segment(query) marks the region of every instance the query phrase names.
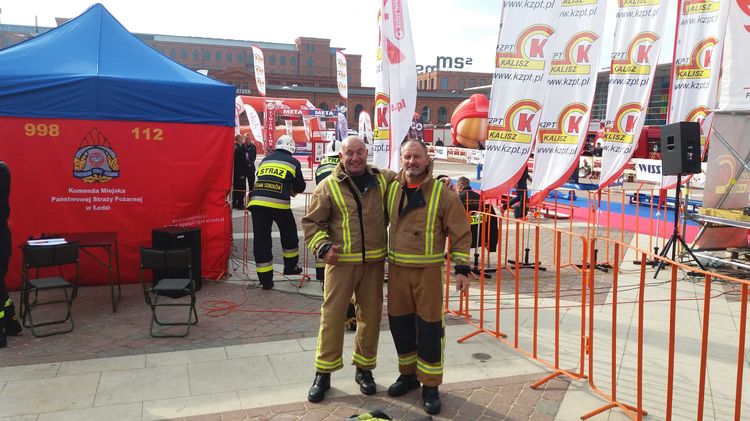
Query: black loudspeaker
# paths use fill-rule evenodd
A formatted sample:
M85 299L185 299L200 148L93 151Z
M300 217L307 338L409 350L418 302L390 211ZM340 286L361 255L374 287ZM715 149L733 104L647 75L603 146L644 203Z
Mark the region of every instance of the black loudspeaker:
M700 124L696 122L679 122L672 124L663 126L661 130L661 141L662 175L673 175L696 174L701 172Z
M200 290L202 286L201 267L201 241L200 228L196 227L183 228L183 227L169 226L152 230L152 245L154 249L173 250L191 248L191 265L193 279L196 286L196 290ZM171 270L154 270L154 281L160 280L166 278L186 278L188 274L186 270L169 269Z

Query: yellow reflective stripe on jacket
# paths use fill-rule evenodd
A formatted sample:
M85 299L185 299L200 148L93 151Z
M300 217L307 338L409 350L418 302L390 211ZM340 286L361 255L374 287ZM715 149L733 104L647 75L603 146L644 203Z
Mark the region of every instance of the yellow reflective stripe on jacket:
M387 189L385 178L381 173L378 173L376 177L377 181L378 181L381 198L381 206L384 210L385 208L385 196Z
M418 358L416 364L417 362L417 370L426 374L435 375L439 375L443 374L443 366L442 362L434 364L429 363L423 360Z
M481 222L481 215L477 213L475 213L471 215L470 225L479 225Z
M442 253L426 255L407 254L399 253L389 250L389 260L395 263L413 263L417 264L422 263L439 263L444 261L444 257Z
M461 259L468 262L469 258L469 254L461 252L454 251L450 253L450 255L452 260Z
M367 250L365 253L365 259L372 259L385 258L387 255L387 248L381 248L374 250ZM338 260L344 262L352 262L361 261L362 257L362 253L338 253Z
M4 304L4 307L9 307L13 303L11 299L9 297Z
M321 230L316 232L310 240L308 246L309 249L314 252L315 251L315 247L316 245L319 241L329 237L328 233L325 231Z
M253 199L248 203L248 207L253 206L257 206L268 207L278 209L289 209L291 208L289 203L281 203L260 199L263 197L259 195L257 199Z
M342 253L351 253L351 233L349 223L349 216L347 207L335 177L330 177L327 179L334 200L342 215L343 221L342 220L343 242Z
M401 189L398 181L394 180L390 185L388 189L388 201L387 208L389 215L397 214L398 209L394 209L395 198L397 191Z
M425 234L425 254L429 255L433 254L434 244L434 232L440 194L440 187L441 183L437 181L434 181L432 191L430 197L429 206L427 210L427 218Z

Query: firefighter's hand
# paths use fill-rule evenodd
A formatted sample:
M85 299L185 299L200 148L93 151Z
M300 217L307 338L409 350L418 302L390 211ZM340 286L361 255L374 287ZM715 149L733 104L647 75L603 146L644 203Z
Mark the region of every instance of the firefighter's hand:
M332 245L329 249L322 257L325 263L330 265L334 265L337 263L338 259L338 253L339 251L341 246L337 245Z
M466 293L469 289L471 279L478 279L475 273L469 273L469 275L456 274L456 290Z

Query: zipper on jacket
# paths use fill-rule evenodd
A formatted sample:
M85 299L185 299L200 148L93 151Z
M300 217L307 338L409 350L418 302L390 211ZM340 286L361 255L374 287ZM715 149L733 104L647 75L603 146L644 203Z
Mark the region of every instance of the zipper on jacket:
M365 231L364 227L363 218L362 204L359 195L359 190L352 186L352 182L349 180L347 180L347 185L351 192L357 205L358 218L361 231L361 250L362 262L365 263L366 250L365 249Z

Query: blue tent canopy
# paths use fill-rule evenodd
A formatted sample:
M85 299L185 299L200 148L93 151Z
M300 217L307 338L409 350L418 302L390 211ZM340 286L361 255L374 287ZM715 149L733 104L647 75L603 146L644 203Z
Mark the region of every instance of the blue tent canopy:
M78 17L34 38L0 51L0 116L105 120L151 121L234 126L234 106L235 88L202 75L169 59L131 34L100 4L95 4Z

